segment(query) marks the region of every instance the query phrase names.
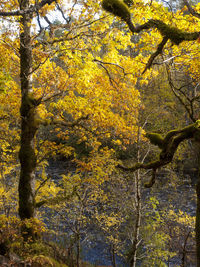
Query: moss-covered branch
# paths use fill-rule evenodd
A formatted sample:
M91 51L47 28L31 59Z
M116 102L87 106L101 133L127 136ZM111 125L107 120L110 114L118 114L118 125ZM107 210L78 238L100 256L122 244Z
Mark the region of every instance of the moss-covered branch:
M168 25L162 21L160 20L151 19L147 22L141 25L135 26L133 24L131 20L131 17L130 12L128 7L123 1L119 0L103 0L102 5L103 8L114 15L119 17L126 22L130 29L132 33L138 33L144 30L155 28L160 32L163 37L167 37L167 39L171 40L173 44L179 45L181 42L186 41L190 41L197 40L200 35L200 33L199 32L195 32L191 33L183 31L175 27Z
M154 183L155 179L155 173L157 169L170 163L173 159L173 157L180 143L188 139L195 139L199 141L200 139L200 120L197 120L195 123L181 129L169 131L163 139L159 134L153 133L147 133L146 136L150 141L153 144L157 146L161 149L161 151L159 155L159 159L148 163L137 163L130 167L127 167L123 165L118 165L119 168L126 171L131 171L133 172L139 169L152 169L153 171L153 176L150 182L146 187L150 187Z
M184 41L190 41L197 40L200 35L200 33L199 32L195 32L191 33L183 31L175 27L167 25L167 24L160 20L158 20L150 19L149 21L139 26L135 27L135 33L138 33L145 29L147 30L150 29L155 28L160 32L163 37L167 37L173 43L177 45Z
M184 41L193 41L198 39L200 35L200 33L198 32L194 32L192 33L183 31L175 27L168 25L162 21L160 20L151 19L147 22L143 24L138 26L134 26L131 19L131 15L129 9L129 7L121 0L103 0L102 5L103 9L104 9L109 12L116 16L120 17L122 20L126 22L130 30L133 34L135 33L139 33L144 30L148 30L153 28L158 30L163 37L162 41L161 42L158 46L156 52L153 53L150 58L143 73L148 69L150 68L152 64L154 59L160 54L162 53L164 47L168 40L171 40L172 43L178 45Z

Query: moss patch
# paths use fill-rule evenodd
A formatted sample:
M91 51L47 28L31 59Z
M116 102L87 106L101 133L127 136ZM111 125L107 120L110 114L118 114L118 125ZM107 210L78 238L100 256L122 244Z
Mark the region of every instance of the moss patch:
M128 7L123 1L119 0L103 0L102 5L103 9L104 9L109 12L113 14L114 15L119 17L125 21L131 20L130 19L130 12Z

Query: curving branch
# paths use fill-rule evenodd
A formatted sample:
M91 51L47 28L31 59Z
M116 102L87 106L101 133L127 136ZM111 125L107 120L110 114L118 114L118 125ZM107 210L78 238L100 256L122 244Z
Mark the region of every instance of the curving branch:
M150 68L154 60L158 55L162 53L164 47L168 40L170 40L173 44L178 45L184 41L192 41L197 40L200 36L200 32L186 32L175 27L168 25L162 21L161 20L151 19L149 20L145 23L141 25L136 26L132 23L131 16L128 6L122 1L120 0L103 0L102 5L103 9L104 9L109 12L116 16L120 17L128 26L130 30L133 34L138 33L139 33L144 30L155 29L159 31L163 38L161 42L158 46L156 52L152 54L149 60L143 73L148 69ZM199 18L199 14L195 12L192 8L190 8L190 12L194 11L193 16L195 14ZM185 0L185 4L187 2L188 4L187 0ZM188 7L189 3L187 6Z
M67 127L72 128L78 126L83 128L82 124L81 123L81 122L89 119L89 115L79 117L77 120L72 121L72 122L67 120L64 116L60 115L61 119L57 119L53 118L47 119L41 120L43 119L38 119L38 122L37 123L44 126L54 125L55 127L55 125Z
M192 84L192 82L187 83L178 87L174 84L169 68L167 64L165 64L166 71L169 85L174 95L178 100L180 103L184 108L188 114L192 122L194 122L198 119L197 118L194 114L195 114L194 109L194 105L197 100L198 102L199 97L200 96L195 94L195 96L194 97L190 97L185 93L183 89L188 87L188 86Z
M168 37L164 37L162 41L158 46L156 51L151 55L149 59L143 72L141 73L144 74L148 68L149 69L150 69L152 64L153 64L154 59L160 54L162 53L163 49L169 38Z
M195 139L199 141L200 139L200 120L197 120L195 123L183 128L182 129L169 131L163 139L159 134L154 133L150 133L146 134L146 136L150 141L153 144L158 146L161 150L160 154L159 155L159 159L148 163L137 163L130 167L127 167L123 165L118 165L118 169L119 168L125 171L131 171L133 172L139 169L152 169L153 171L152 179L150 181L146 186L146 187L150 187L154 184L156 171L157 169L166 165L173 161L173 157L180 143L188 139Z

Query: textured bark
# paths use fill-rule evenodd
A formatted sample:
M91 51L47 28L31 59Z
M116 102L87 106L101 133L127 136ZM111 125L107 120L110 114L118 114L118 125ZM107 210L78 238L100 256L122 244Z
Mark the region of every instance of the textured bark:
M135 217L134 226L133 241L131 250L130 263L130 267L136 267L137 261L137 253L139 242L139 238L141 222L141 210L142 206L141 199L141 170L138 169L135 174L134 180L135 186ZM141 137L140 128L138 127L137 147L137 161L139 162L141 159L140 151L140 147Z
M198 176L198 180L196 186L197 203L196 210L196 221L195 225L196 239L196 251L197 267L200 267L200 143L198 143L197 146L198 152L197 150L198 155L199 171Z
M135 220L134 233L134 238L132 246L131 253L130 267L136 267L137 259L137 250L139 242L139 237L141 221L141 183L140 170L137 170L135 177L135 190L136 188L135 197L136 208L135 212L136 216Z
M195 226L196 236L196 253L197 263L197 267L200 267L200 175L199 173L198 181L196 187L197 200L196 215L196 222Z
M34 201L35 181L35 177L36 157L34 147L34 140L37 129L35 121L35 109L34 102L32 96L31 72L32 68L32 53L31 40L30 27L31 19L30 14L24 14L21 19L20 46L20 67L21 93L22 97L21 102L21 107L20 111L21 115L21 146L19 156L21 167L20 177L19 184L19 215L21 219L28 219L34 217L34 212L35 208ZM20 6L20 10L24 10L29 8L29 1L25 0L22 0Z

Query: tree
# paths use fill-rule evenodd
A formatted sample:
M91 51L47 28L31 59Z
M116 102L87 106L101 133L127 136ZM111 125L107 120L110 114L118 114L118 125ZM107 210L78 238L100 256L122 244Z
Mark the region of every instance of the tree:
M182 42L198 40L199 36L199 32L188 32L184 30L174 26L170 26L162 20L150 18L147 22L136 26L132 23L131 14L127 5L120 1L114 1L104 0L102 3L103 8L107 11L119 17L126 23L130 30L133 34L138 33L142 31L152 29L156 29L162 35L162 40L159 44L156 50L150 57L143 72L144 73L151 67L155 59L158 55L162 54L163 51L169 39L173 45L179 46ZM190 139L195 139L198 143L199 139L199 122L198 119L195 123L183 128L179 130L174 130L170 131L166 134L164 138L158 134L154 133L149 133L146 135L152 143L157 146L161 149L158 160L148 163L136 163L133 167L129 168L129 167L120 166L121 169L135 171L141 168L146 169L152 169L152 173L153 172L151 181L145 186L150 187L154 184L155 180L156 170L159 168L168 164L172 161L174 155L180 143L185 140ZM196 228L197 266L200 266L200 239L199 235L200 223L200 211L200 204L199 200L200 194L200 178L197 183L196 191L197 195ZM189 3L185 0L184 2L187 7L188 11L193 15L195 20L200 18L200 14L196 10L191 7Z
M119 31L118 37L113 37L113 30L110 26L112 21L106 17L93 18L93 14L99 12L99 5L86 5L83 1L76 10L74 5L67 7L61 2L45 0L36 3L26 0L17 2L4 1L0 6L2 38L1 51L4 58L3 79L9 86L8 106L4 105L3 118L7 128L12 131L8 138L14 138L15 147L13 157L19 150L20 170L20 176L18 188L19 198L19 216L23 220L35 218L36 210L42 206L66 200L73 194L74 190L70 193L60 188L52 189L56 184L52 182L50 187L49 177L37 174L41 179L39 184L36 178L36 170L39 165L44 168L48 157L60 153L67 157L72 154L81 170L93 170L94 175L92 179L97 179L101 184L101 179L104 179L104 173L98 165L103 168L103 159L99 159L96 155L104 153L103 141L112 137L116 143L119 137L127 142L136 134L137 130L135 123L139 101L139 92L133 88L132 93L125 85L136 82L130 71L132 67L129 63L123 67L118 63L126 62L119 52L124 46L121 41L123 34ZM50 18L51 11L55 10L59 11L64 21L63 23L53 23ZM83 144L84 148L88 148L87 153L91 157L79 159L76 150L79 144ZM8 109L10 103L15 103L12 113L12 121L7 116L11 116ZM46 140L44 135L48 130L52 134L50 140ZM127 114L128 109L134 111L135 117ZM52 190L43 191L44 185L49 186ZM10 152L6 146L5 151L6 158ZM42 19L46 21L47 27L42 26ZM1 87L4 91L7 86L1 82ZM114 41L108 46L108 38ZM13 120L16 124L16 128L13 127ZM21 136L19 142L18 135L19 131ZM11 67L7 68L9 60ZM77 137L76 144L72 143ZM131 43L127 37L127 44ZM20 33L18 39L17 29ZM65 8L68 18L64 13ZM119 106L118 102L119 98L121 102Z

